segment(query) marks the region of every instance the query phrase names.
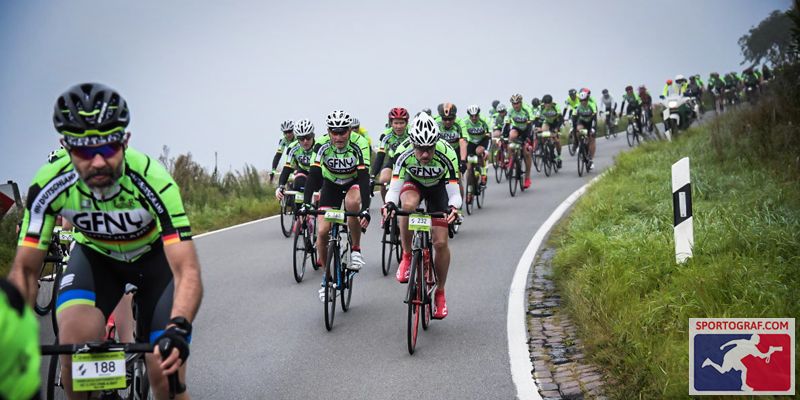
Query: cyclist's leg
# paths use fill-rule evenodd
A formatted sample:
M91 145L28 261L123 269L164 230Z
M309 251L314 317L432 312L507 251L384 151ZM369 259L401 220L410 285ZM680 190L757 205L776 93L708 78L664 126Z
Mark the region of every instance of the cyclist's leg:
M59 344L81 343L93 341L101 341L104 335L106 320L122 296L124 289L124 283L118 279L112 269L114 262L104 257L85 246L78 244L72 251L67 272L62 278L56 305L57 321L59 328ZM72 390L71 368L71 356L61 356L61 366L62 380L68 398L76 398Z
M421 201L420 187L412 182L408 181L403 184L401 191L400 200L402 210L408 212L415 211L419 205ZM400 226L401 234L401 244L404 253L410 255L411 253L411 235L408 229L408 217L398 217L398 222Z
M134 341L134 323L132 309L132 295L128 294L127 295L123 295L113 312L114 322L115 327L120 342L128 343Z
M450 261L450 253L448 245L448 227L445 219L437 218L433 220L432 239L434 250L434 257L437 276L437 286L443 290L447 279ZM448 195L445 185L442 181L441 183L429 188L422 188L422 196L426 202L426 211L430 213L437 212L448 212Z
M520 132L515 128L511 128L509 131L509 143L518 143L519 141ZM507 156L506 161L507 159L510 164L511 160L511 149L509 145L507 152Z
M344 187L324 179L320 192L319 209L322 210L324 209L339 208L344 198ZM321 215L317 217L317 249L318 261L322 264L323 268L327 268L326 258L327 252L327 244L331 227L331 223L324 220L324 216Z
M593 124L590 123L589 126L588 138L589 146L589 160L593 160L595 154L596 146L595 138L596 136L596 131L593 132Z
M527 128L521 133L520 138L520 142L522 143L522 147L526 169L525 174L525 179L530 179L531 174L532 158L531 153L525 143L531 136L533 124L529 124Z
M486 160L488 159L486 150L489 146L489 138L483 138L477 145L475 151L478 156L479 162L480 171L480 175L484 181L487 175Z
M352 184L347 190L345 197L345 209L350 212L359 212L361 209L361 200L359 186L358 184ZM348 217L347 222L352 239L353 251L360 251L360 243L362 234L360 225L357 217Z

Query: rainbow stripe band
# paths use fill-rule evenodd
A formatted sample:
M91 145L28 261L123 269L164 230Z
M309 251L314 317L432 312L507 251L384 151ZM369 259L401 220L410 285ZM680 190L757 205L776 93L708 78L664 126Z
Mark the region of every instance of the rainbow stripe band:
M162 236L162 240L164 244L165 245L169 245L174 244L180 242L180 238L179 234L176 232L171 234Z

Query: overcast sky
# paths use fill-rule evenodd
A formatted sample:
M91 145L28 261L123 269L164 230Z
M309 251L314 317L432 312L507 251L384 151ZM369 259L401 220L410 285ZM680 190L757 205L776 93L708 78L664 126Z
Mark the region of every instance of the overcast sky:
M553 1L279 1L137 1L133 2L17 0L0 2L0 181L17 180L25 189L49 152L58 146L58 138L51 121L56 97L72 84L93 80L114 87L127 99L131 112L132 146L156 157L166 144L174 155L191 152L199 163L212 168L216 150L222 171L249 163L260 169L268 169L279 137L279 123L285 119L310 118L320 129L327 112L341 107L359 118L376 141L390 107L401 105L415 112L447 100L457 104L460 116L469 104L476 103L486 110L493 98L507 103L511 93L522 92L526 101L550 92L561 103L569 87L589 87L597 96L605 86L618 98L626 84L645 84L653 91L660 91L665 79L680 74L741 70L738 38L773 10L790 8L791 0Z

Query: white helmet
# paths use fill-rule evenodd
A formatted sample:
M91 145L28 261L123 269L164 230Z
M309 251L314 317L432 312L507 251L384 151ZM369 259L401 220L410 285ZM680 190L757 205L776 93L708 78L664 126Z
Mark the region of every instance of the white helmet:
M478 105L473 104L473 105L468 106L466 110L468 115L472 116L477 115L480 113L480 109Z
M297 122L295 129L295 135L298 137L303 137L314 134L314 126L312 122L308 119L302 119Z
M583 90L579 92L578 96L579 100L587 100L589 97L589 92Z
M326 123L328 128L350 128L352 119L349 114L342 110L335 110L326 116Z
M294 124L292 120L286 120L282 122L280 128L282 132L292 131L294 128Z
M350 126L354 128L356 127L360 127L360 122L358 118L354 117L352 117Z
M409 132L409 138L412 144L416 146L430 146L435 144L439 138L439 131L438 126L434 119L426 113L422 113L416 116L412 122L412 126Z
M686 79L683 74L679 74L677 75L676 75L675 79L676 83L678 81L685 81Z
M500 103L496 108L496 110L499 114L499 112L503 112L507 111L506 105L502 103Z

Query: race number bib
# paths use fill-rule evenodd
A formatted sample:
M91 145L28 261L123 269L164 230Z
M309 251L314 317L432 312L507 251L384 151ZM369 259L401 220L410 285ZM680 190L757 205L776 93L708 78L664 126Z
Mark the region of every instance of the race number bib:
M345 220L345 214L343 210L330 209L325 212L324 216L324 220L329 222L343 224Z
M429 232L432 224L432 220L431 216L422 214L413 214L409 216L409 230L414 231L420 231Z
M126 384L125 365L125 353L121 351L116 352L96 353L88 353L74 354L72 357L72 379L74 391L95 391L125 388Z

